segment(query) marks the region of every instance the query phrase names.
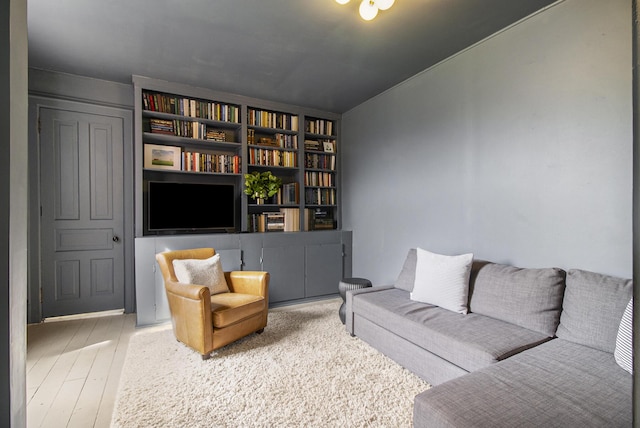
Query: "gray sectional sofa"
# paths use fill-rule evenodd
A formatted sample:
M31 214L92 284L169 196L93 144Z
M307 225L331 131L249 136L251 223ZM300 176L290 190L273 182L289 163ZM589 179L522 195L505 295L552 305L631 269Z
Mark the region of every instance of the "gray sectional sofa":
M414 427L573 427L632 426L632 375L616 361L615 353L619 326L632 295L632 281L580 270L542 269L525 269L488 262L474 261L469 280L469 313L461 314L432 305L411 300L416 268L416 249L409 251L402 270L394 285L353 290L347 293L347 330L430 383L432 387L414 398Z

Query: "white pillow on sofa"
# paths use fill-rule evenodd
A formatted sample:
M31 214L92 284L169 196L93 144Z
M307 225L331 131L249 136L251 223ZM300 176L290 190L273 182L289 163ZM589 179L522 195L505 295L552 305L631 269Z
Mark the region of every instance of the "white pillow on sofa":
M173 262L174 271L179 282L189 284L203 285L208 286L212 295L226 292L230 292L226 281L221 263L219 254L216 254L208 259L174 259Z
M414 287L410 295L412 300L435 305L462 314L468 314L468 301L469 281L473 258L472 253L455 256L449 256L433 253L417 247L417 260Z

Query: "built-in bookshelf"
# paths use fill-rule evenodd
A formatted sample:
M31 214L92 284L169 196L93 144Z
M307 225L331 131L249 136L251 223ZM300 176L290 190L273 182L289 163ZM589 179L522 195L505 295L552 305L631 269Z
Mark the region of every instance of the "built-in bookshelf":
M190 173L241 174L241 139L240 106L223 102L185 97L149 90L142 90L142 139L144 146L144 170L178 171Z
M248 172L269 170L282 180L282 187L278 193L264 201L248 200L248 231L268 232L273 231L285 231L285 212L280 210L286 208L300 208L300 177L298 144L299 124L299 116L295 113L262 109L253 107L247 107L247 147L248 159L247 166ZM291 216L296 214L289 210L286 215Z
M336 177L338 148L337 143L335 121L326 119L314 117L306 117L304 127L304 206L314 211L314 230L336 228L337 210L337 181Z
M136 165L136 236L158 233L148 230L148 183L165 182L232 185L235 190L235 231L297 231L338 228L338 155L337 138L339 115L257 99L138 76L133 76L136 101ZM268 200L256 201L244 194L244 175L255 171L270 171L282 180L281 190ZM194 201L194 206L203 206L204 201Z

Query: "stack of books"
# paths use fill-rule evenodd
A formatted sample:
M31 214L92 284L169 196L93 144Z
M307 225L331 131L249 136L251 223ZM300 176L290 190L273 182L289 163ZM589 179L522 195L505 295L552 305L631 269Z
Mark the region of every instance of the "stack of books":
M153 118L149 120L151 133L156 133L170 135L175 135L174 128L172 120L168 120L158 119Z

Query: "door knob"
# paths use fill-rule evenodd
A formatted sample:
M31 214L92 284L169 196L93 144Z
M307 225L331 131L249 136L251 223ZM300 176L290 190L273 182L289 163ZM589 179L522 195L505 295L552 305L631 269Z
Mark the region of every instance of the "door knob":
M116 235L114 235L112 239L114 243L115 241L116 243L119 242L119 237Z

